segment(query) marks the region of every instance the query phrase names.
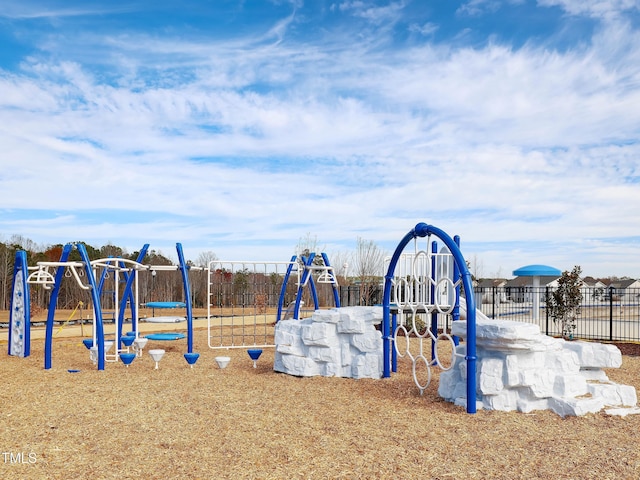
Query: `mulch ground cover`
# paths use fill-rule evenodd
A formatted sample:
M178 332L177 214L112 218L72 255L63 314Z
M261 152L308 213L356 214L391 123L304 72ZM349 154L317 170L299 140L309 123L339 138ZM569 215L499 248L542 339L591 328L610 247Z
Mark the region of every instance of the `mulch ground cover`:
M150 342L146 349L163 348L167 351L157 370L147 352L126 368L122 363L107 363L105 371L97 371L79 337L54 340L52 370L44 370L43 340L33 340L31 357L19 358L0 355L0 419L0 479L237 479L362 479L381 478L410 479L636 479L640 478L640 415L621 417L601 413L563 418L547 410L530 413L482 411L472 415L437 396L438 372L434 369L432 383L421 397L413 382L410 365L401 359L397 375L380 380L313 377L301 378L273 372L273 349L265 349L255 368L245 350L210 350L207 345L206 330L196 330L194 346L201 356L192 369L183 358L187 341ZM640 388L640 357L636 347L628 348L621 368L606 371L612 381ZM221 354L232 357L228 368L219 369L214 359Z

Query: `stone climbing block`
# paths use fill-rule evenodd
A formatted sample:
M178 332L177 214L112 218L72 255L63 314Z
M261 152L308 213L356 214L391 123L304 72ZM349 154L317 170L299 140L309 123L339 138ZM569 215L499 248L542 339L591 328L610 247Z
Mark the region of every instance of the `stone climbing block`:
M312 376L317 375L343 377L368 378L380 378L382 374L382 342L381 333L373 326L382 319L382 307L348 307L344 309L320 310L316 311L311 318L302 320L289 320L277 322L275 330L276 354L274 364L274 370L298 376Z
M367 324L364 318L354 318L351 316L341 315L341 319L337 326L337 331L341 334L348 334L352 333L356 334L360 334L364 333L367 329Z
M381 356L372 354L366 353L356 356L352 364L351 373L352 378L360 379L363 378L381 378L382 374L382 365Z
M537 326L518 322L482 319L477 325L476 389L479 401L488 409L529 411L541 409L550 409L562 416L577 415L600 411L604 406L624 407L624 413L636 409L637 397L635 387L615 384L609 381L602 368L620 368L622 361L621 353L615 346L588 342L569 342L541 334ZM457 357L453 369L441 373L438 391L440 396L457 404L466 404L466 361ZM453 323L453 334L466 337L466 322L458 321ZM465 349L461 344L456 351L464 356Z
M521 375L521 385L526 386L531 395L536 398L545 398L553 395L554 384L556 375L553 371L545 368L540 369L523 371Z
M635 406L637 402L637 394L635 388L631 386L615 384L616 383L593 383L588 385L588 389L592 396L599 397L603 399L605 406L623 406L628 407Z
M478 379L478 391L483 395L496 395L504 390L503 374L504 372L504 361L500 358L494 358L488 357L480 360L477 365Z
M543 365L548 368L558 373L573 375L579 373L581 366L577 355L575 352L565 349L560 350L550 351L545 354Z
M315 322L312 322L301 326L300 333L303 343L308 346L312 345L330 347L338 347L339 345L335 324Z
M374 329L361 334L351 334L351 345L353 346L361 352L381 352L382 348L382 340L381 333Z
M578 373L574 374L568 375L556 375L553 389L554 391L554 396L563 397L576 397L584 395L588 393L588 387L586 379Z
M484 408L491 409L491 410L508 411L516 410L518 403L518 395L514 390L506 389L494 395L483 395L483 402Z
M579 373L589 381L598 382L609 382L609 378L604 371L598 368L581 368Z
M548 398L537 398L531 395L529 389L517 389L518 394L516 406L517 410L524 413L528 413L537 410L544 410L549 409Z
M274 366L274 370L280 372L296 376L301 376L305 377L310 376L316 376L321 374L320 364L307 357L303 357L292 355L286 355L276 352L275 355Z
M590 368L619 368L622 364L622 355L619 349L614 345L598 343L578 341L565 342L564 348L573 351L577 354L581 367Z
M285 354L289 354L301 356L305 356L305 347L300 336L300 332L301 322L293 320L284 320L279 322L275 330L274 339L276 347L276 351Z
M311 318L313 322L330 323L337 324L341 318L340 312L336 309L324 309L320 310L316 310L313 314Z
M572 416L581 416L586 414L599 412L604 406L604 402L602 398L567 398L553 397L549 399L549 408L561 417Z
M322 346L316 346L312 345L308 346L307 355L309 358L316 362L330 362L339 365L341 364L341 359L340 350Z

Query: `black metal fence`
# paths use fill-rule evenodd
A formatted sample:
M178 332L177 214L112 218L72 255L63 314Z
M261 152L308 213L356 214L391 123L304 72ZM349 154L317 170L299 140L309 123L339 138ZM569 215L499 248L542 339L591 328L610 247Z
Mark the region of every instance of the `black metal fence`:
M624 289L584 287L582 291L582 301L574 337L604 341L621 341L640 342L640 288L628 288ZM561 326L552 320L546 307L546 299L554 289L548 287L492 287L475 289L476 308L489 317L532 323L539 325L542 333L553 336L561 336Z
M583 297L574 337L584 339L608 341L640 342L640 288L628 288L621 290L610 288L582 287L581 292ZM561 336L562 332L561 326L552 319L546 306L546 299L554 290L550 287L497 287L483 288L477 287L474 291L477 309L490 318L503 319L538 324L542 333L552 336ZM340 286L340 298L342 306L365 305L360 286ZM372 300L369 304L380 304L382 300L382 288L380 287L373 296Z
M341 285L339 288L340 305L344 307L349 306L359 306L380 304L382 300L383 287L379 286L374 286L369 288L365 294L362 287L358 285Z

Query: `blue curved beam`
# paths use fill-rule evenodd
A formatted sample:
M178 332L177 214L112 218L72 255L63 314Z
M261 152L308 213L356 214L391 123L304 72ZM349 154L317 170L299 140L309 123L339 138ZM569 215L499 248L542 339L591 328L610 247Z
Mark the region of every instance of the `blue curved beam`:
M45 330L45 348L44 369L51 369L52 365L52 348L53 326L56 306L61 284L65 271L65 266L58 266L54 278L54 284L51 292L48 310L47 320ZM63 248L59 262L67 262L70 253L73 247L73 244L66 244Z
M104 370L105 366L104 337L102 310L100 299L100 292L97 286L91 263L84 244L78 243L76 247L84 264L85 272L90 288L90 294L92 298L95 318L95 322L94 326L96 333L96 338L98 350L98 357L97 362L98 366L98 370Z
M281 320L283 306L284 304L284 300L289 279L293 268L294 263L298 257L295 255L293 255L288 266L284 277L283 282L280 293L278 304L278 308L277 312L276 323Z
M122 333L122 328L124 321L124 315L128 301L131 309L132 321L132 328L135 333L137 330L137 326L133 321L136 316L138 306L135 300L135 296L132 290L133 282L137 272L124 273L124 275L126 282L123 294L120 303L118 318L118 329L117 336L118 348L120 348L120 344ZM141 264L145 257L150 244L144 244L138 255L136 262Z
M340 301L339 290L337 285L337 278L334 277L334 281L335 280L332 284L333 293L334 299L334 304L336 308L340 308ZM323 259L325 266L330 267L329 259L327 254L323 252L321 255Z
M425 237L429 235L434 235L441 239L448 248L455 260L455 264L459 270L463 286L466 293L467 325L467 351L465 359L467 363L467 413L476 413L476 341L476 308L471 275L457 243L444 231L434 226L420 222L404 236L393 253L385 278L383 297L383 377L390 377L392 338L390 330L390 312L391 286L396 266L401 255L407 244L416 237Z
M186 307L187 329L187 353L193 353L193 320L190 289L188 274L189 267L186 263L184 257L182 246L179 242L176 246L179 262L179 267L183 282Z

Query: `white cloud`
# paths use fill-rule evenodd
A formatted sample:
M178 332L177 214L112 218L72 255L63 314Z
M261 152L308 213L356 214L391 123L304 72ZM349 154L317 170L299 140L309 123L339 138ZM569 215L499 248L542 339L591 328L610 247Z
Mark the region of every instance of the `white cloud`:
M469 0L461 5L457 10L456 13L461 15L478 16L487 13L492 13L497 11L506 4L507 5L516 5L523 4L526 0Z
M437 24L432 22L428 22L421 25L414 23L409 26L409 30L412 32L418 33L424 36L430 36L434 34L439 28Z
M30 2L11 0L4 0L0 8L0 18L19 19L54 19L65 17L92 16L96 16L114 13L121 13L130 12L135 9L130 6L89 6L84 3L82 7L68 6L66 2Z
M390 2L389 4L381 7L379 6L364 6L364 8L357 8L352 10L353 14L369 21L375 24L379 24L394 19L398 18L399 13L405 6L404 2Z
M479 48L426 44L395 50L371 50L367 39L338 47L339 42L263 44L261 35L224 41L155 38L150 35L81 35L83 52L60 62L34 53L17 72L0 71L0 143L3 147L0 208L7 212L0 232L25 234L39 241L63 242L69 239L126 241L131 249L149 238L171 248L172 240L231 255L242 245L266 242L271 253L286 257L300 237L308 232L337 247L351 245L357 236L381 241L389 249L420 220L462 236L463 242L484 257L487 271L510 270L535 261L538 254L566 269L571 262L589 264L590 274L633 274L619 256L640 253L629 240L621 247L613 239L638 237L640 187L638 127L640 98L640 43L636 29L621 20L600 25L591 41L561 51L530 42L519 49L493 42ZM375 9L373 3L352 1L335 6L350 14L390 22L405 6L397 2ZM294 16L273 28L284 39ZM69 51L62 36L49 46ZM91 52L109 52L94 62L85 59ZM21 220L15 211L35 212ZM432 33L437 25L422 23Z
M609 18L616 17L629 11L640 9L640 2L637 0L538 0L539 5L548 7L555 6L559 6L568 13L572 15L584 15L597 18Z

